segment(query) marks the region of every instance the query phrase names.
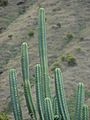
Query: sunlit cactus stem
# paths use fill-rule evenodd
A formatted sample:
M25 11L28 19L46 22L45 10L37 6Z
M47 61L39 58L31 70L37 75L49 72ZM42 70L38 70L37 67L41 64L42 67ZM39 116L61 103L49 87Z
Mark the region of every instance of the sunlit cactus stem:
M50 98L45 98L45 120L54 120L54 116L53 112L52 105Z
M84 99L85 95L84 90L84 84L83 83L79 83L77 88L76 99L76 105L75 116L75 120L82 120L82 108L84 104Z
M42 80L42 84L43 98L48 97L50 97L49 80L48 75L48 66L47 51L46 38L46 34L45 19L45 12L44 8L40 8L39 11L39 52L40 60L41 68ZM44 104L44 99L43 102Z
M22 115L21 107L20 104L19 100L17 87L16 76L16 70L14 69L10 69L9 74L9 79L10 87L11 101L14 115L15 120L23 120Z
M44 120L43 108L42 101L42 96L41 85L42 87L41 80L41 71L40 64L37 64L36 67L35 75L36 73L35 78L36 76L36 97L37 101L38 111L40 118L40 120Z
M35 120L38 119L36 117L36 113L33 102L32 98L31 89L30 81L29 74L30 74L29 71L29 61L28 50L28 46L26 42L25 41L22 45L21 50L22 55L21 53L21 58L22 72L24 87L24 91L27 105L30 116L34 115L33 116Z
M59 114L61 114L62 119L65 120L70 120L70 118L68 110L66 101L65 94L63 86L63 81L61 72L59 68L56 68L55 71L55 83L56 95L58 103Z
M87 105L84 105L82 109L82 120L89 120L89 110Z

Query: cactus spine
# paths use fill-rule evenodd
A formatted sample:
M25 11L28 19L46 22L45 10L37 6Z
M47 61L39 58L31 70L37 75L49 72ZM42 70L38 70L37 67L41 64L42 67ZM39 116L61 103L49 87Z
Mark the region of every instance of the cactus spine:
M37 64L36 67L36 73L35 71L36 75L36 96L37 100L38 110L40 118L40 120L44 120L43 110L42 106L43 108L42 103L42 97L41 84L41 71L40 64Z
M82 109L82 113L83 119L81 120L89 120L89 113L88 106L86 105L84 105Z
M21 56L22 72L23 77L24 89L26 101L29 113L33 118L33 115L35 120L38 119L36 117L36 113L33 103L32 99L31 90L30 82L29 79L30 81L29 74L29 61L28 52L28 48L27 43L24 42L22 45L21 50L22 55Z
M84 90L84 84L83 83L79 83L77 89L77 94L76 99L77 97L76 104L75 116L75 120L82 120L82 108L84 104L84 95L85 97L84 93L85 95Z
M54 116L53 112L52 105L50 98L45 98L45 120L54 120Z
M55 71L55 82L56 94L58 103L59 113L60 114L61 114L62 119L65 120L70 120L68 109L67 107L65 95L63 85L63 81L60 69L58 68L56 68Z
M16 73L15 69L11 69L9 73L9 80L10 86L11 100L13 109L15 120L23 120L22 115L21 107L20 104L18 94L17 86L16 77Z
M45 10L42 8L40 8L39 11L39 52L40 60L41 68L42 80L42 84L43 98L48 97L50 97L49 80L48 79L48 67L47 54L47 50L46 39L46 35L45 20ZM44 98L43 101L44 103Z

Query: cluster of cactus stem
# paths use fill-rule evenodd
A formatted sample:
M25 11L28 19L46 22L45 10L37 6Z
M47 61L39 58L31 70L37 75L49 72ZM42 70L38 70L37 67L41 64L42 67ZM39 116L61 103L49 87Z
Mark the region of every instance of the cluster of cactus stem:
M31 90L30 78L29 65L28 46L26 42L23 43L21 47L21 63L23 80L24 92L27 106L29 114L31 118L31 120L70 120L70 116L69 113L66 99L65 94L63 83L63 80L61 70L58 68L55 69L55 88L56 92L55 96L52 96L50 90L50 83L51 79L48 73L48 67L47 50L46 37L45 18L45 12L44 8L40 8L39 11L39 33L38 37L39 46L39 50L40 64L37 64L35 67L35 78L36 94L37 108L38 106L37 112L33 102ZM13 105L13 111L15 119L16 120L23 120L20 102L19 99L17 85L16 70L14 69L10 69L9 76L10 88L12 107ZM89 120L89 114L88 107L89 106L85 105L84 98L84 85L83 83L79 83L77 87L76 98L76 102L75 115L73 119L74 120Z

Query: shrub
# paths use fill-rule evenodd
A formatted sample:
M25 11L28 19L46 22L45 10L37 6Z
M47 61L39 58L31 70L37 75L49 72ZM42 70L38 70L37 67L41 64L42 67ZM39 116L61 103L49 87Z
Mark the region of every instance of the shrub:
M78 51L76 52L80 52L81 50L81 48L79 47L75 49Z
M9 34L8 37L10 39L12 39L13 35L11 34Z
M64 36L65 44L66 44L70 42L72 39L73 41L74 35L71 33L67 33L65 37Z
M32 29L28 34L29 37L33 37L34 35L34 31Z
M0 115L0 120L9 120L9 119L6 114L7 113L1 112Z
M74 36L73 35L72 33L69 33L65 36L70 40L72 40Z
M76 65L76 58L74 57L75 56L70 53L67 54L62 56L61 59L63 61L67 62L69 66L73 66Z
M84 41L84 37L80 37L80 41Z
M68 63L68 65L72 66L75 65L76 65L76 61L75 57L71 54L69 54L71 53L67 54L66 59Z
M61 23L57 23L57 25L60 29L61 27Z

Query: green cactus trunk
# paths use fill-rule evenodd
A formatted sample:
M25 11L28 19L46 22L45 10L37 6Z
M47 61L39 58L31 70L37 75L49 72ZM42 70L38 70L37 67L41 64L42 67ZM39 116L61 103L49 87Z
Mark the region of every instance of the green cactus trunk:
M45 20L45 12L44 8L40 8L39 11L39 51L40 61L41 67L42 81L41 80L42 84L43 98L50 97L49 81L48 78L48 66L47 51L46 39L46 35ZM44 100L43 101L44 103Z
M15 120L23 120L21 108L19 100L17 87L16 76L16 70L15 69L11 69L9 73L9 79L10 87L11 101L14 115Z
M55 85L57 100L58 102L59 114L61 114L62 119L65 120L70 120L70 118L67 106L65 95L63 85L63 81L60 69L58 68L56 68L55 71Z
M28 48L27 43L23 43L21 49L22 54L21 58L22 70L23 79L24 87L24 91L27 105L29 113L32 118L34 117L35 120L38 119L36 117L36 113L33 102L32 98L31 89L30 81L29 74L29 61L28 52Z
M82 120L89 120L89 113L88 106L86 105L84 105L82 109Z
M45 98L45 120L54 120L54 116L53 112L52 105L50 98Z
M41 84L41 71L40 64L37 64L36 67L36 73L35 71L36 75L36 97L37 101L38 111L40 118L40 120L44 120L43 110L42 101L42 97Z
M76 104L75 116L75 120L82 120L82 108L84 104L84 99L85 95L84 90L84 84L83 83L79 83L77 88L77 92L76 99L77 97Z

